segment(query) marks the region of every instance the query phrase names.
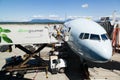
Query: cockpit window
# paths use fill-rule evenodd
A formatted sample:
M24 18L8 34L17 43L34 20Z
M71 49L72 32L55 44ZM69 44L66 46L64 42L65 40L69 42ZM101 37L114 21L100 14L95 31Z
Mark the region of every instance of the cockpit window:
M86 32L83 38L84 39L88 39L89 38L89 34L87 33Z
M85 33L81 33L79 37L81 40L83 38L84 34Z
M100 40L100 36L95 34L91 34L90 39L93 40Z
M100 40L100 38L101 40L100 35L96 34L82 33L81 33L79 37L79 38L84 40L85 39L96 40ZM107 39L108 39L106 34L102 34L104 35L101 35L102 39L106 40Z
M108 40L108 38L107 34L102 34L101 36L102 40Z

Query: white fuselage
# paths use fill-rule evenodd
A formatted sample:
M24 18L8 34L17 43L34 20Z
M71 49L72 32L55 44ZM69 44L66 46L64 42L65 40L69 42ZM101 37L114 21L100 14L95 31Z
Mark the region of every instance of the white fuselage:
M69 34L69 38L67 42L71 49L80 56L81 56L85 59L93 62L99 62L101 63L109 61L112 55L112 48L110 40L107 36L106 34L107 34L105 30L98 24L95 22L91 20L85 19L74 19L76 20L69 21L64 24L66 28L69 28L70 29Z

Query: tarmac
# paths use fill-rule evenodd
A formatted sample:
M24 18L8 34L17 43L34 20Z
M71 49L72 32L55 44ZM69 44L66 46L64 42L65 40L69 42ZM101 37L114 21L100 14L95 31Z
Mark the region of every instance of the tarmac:
M106 63L101 64L93 63L87 64L89 65L89 69L90 75L91 80L120 80L120 53L115 53L112 57L111 61Z
M54 74L54 75L49 72L48 73L48 78L46 78L46 76L45 72L37 72L25 74L24 78L23 79L19 79L15 76L11 76L13 77L6 75L2 75L4 74L0 73L0 80L87 80L84 76L80 69L81 68L80 65L80 61L79 57L75 54L71 53L68 54L70 55L66 58L68 67L67 68L65 72L66 73L60 73ZM89 76L91 80L120 80L120 53L117 53L113 55L111 61L107 63L99 64L95 63L87 62L89 69L88 68L90 75L91 76ZM25 54L25 53L17 48L13 48L13 50L10 54L9 52L0 53L0 69L4 66L5 62L5 59L13 56L16 55L16 56L21 55L21 56ZM52 49L48 47L41 51L41 54L40 54L42 58L47 60L48 58L48 52Z

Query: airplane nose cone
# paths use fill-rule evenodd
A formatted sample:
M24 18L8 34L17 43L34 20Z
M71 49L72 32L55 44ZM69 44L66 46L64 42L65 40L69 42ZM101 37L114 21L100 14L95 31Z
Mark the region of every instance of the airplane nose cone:
M99 55L103 58L102 61L107 61L111 59L112 53L112 48L106 48L102 49L99 53Z
M99 60L105 62L105 61L109 61L111 59L112 55L112 48L111 44L106 44L102 45L99 45L100 48L97 48L98 50L97 49L98 55L100 58Z
M108 41L102 41L96 44L92 43L96 46L89 47L91 51L90 53L89 51L91 58L92 58L94 62L98 62L102 63L106 62L110 60L112 56L112 48L111 43L108 39Z

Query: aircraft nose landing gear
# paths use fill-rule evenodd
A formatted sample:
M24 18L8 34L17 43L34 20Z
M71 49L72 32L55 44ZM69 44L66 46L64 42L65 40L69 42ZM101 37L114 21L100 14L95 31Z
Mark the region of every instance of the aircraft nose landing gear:
M80 68L82 69L80 69L82 73L84 79L86 79L90 80L89 76L90 76L88 69L88 65L87 65L86 61L84 61L80 64Z

